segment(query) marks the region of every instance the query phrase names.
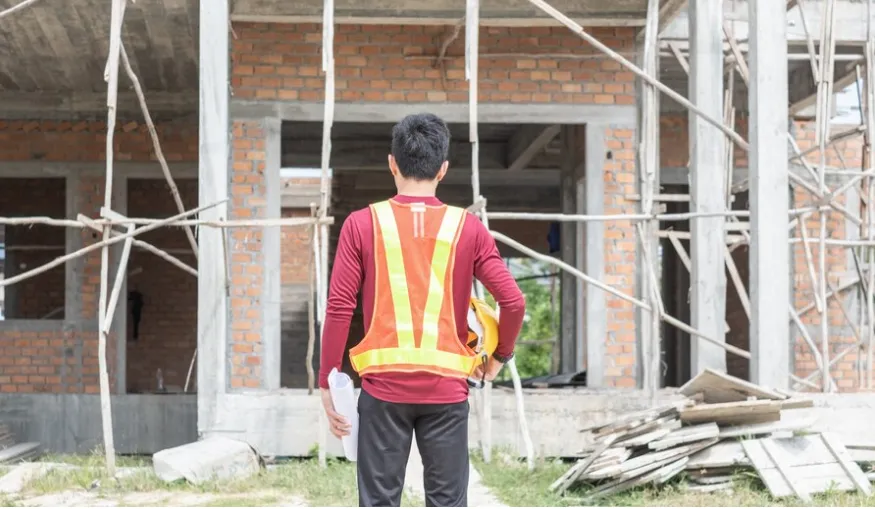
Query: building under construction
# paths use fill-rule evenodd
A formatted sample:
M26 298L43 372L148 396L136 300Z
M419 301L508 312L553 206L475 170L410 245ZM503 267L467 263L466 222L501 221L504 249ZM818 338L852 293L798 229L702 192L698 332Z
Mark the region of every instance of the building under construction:
M875 9L865 0L479 0L256 0L40 1L0 0L0 401L0 418L20 436L57 452L85 452L103 443L102 427L112 426L116 453L149 453L215 433L246 439L266 455L305 455L326 436L319 397L307 388L318 365L318 336L334 243L347 214L395 192L386 164L392 125L407 114L428 111L445 118L452 132L450 172L437 193L446 203L467 207L488 223L506 257L534 257L561 269L561 328L556 349L560 374L585 373L586 388L524 390L529 429L550 425L550 436L531 436L538 453L562 454L583 423L611 410L647 404L708 367L784 391L855 392L872 390L875 258L873 163ZM495 445L521 445L514 395L494 387L476 404L471 433ZM850 87L860 109L837 123L834 95ZM847 411L875 412L875 406L854 395L830 397ZM112 420L101 409L101 385L112 401ZM364 335L359 311L348 344ZM552 228L559 228L558 250L546 241ZM846 426L871 422L857 414ZM340 450L332 437L327 453Z

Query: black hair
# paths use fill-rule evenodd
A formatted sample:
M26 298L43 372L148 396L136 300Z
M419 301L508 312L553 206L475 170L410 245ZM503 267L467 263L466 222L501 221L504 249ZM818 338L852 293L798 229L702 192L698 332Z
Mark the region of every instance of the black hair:
M434 180L443 164L448 158L450 135L449 129L444 121L435 115L427 113L406 116L392 128L392 137L391 152L403 177L419 181Z

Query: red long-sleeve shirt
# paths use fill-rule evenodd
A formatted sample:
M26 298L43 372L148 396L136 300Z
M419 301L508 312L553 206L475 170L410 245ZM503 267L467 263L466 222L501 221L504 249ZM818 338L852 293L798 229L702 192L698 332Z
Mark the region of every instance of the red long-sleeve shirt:
M373 240L374 228L370 211L366 208L350 214L341 228L330 282L322 343L319 382L320 387L328 388L327 377L332 368L341 369L352 316L361 290L365 331L369 328L374 304L375 266ZM500 309L498 355L507 356L512 352L525 315L525 299L499 253L494 240L482 223L473 215L467 214L456 249L452 283L458 338L463 342L467 340L467 314L474 276L478 279L494 297ZM467 400L468 388L466 380L425 373L381 373L367 375L362 378L362 388L377 399L395 403L449 404ZM413 197L398 195L391 199L401 203L424 203L431 206L438 206L442 204L436 197Z

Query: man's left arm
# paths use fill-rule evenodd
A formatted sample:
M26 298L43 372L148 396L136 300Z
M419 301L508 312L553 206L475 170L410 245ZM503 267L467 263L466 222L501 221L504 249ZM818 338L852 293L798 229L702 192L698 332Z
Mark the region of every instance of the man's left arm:
M498 326L499 338L495 353L498 357L507 358L513 353L516 341L522 328L526 310L525 297L505 263L498 250L495 240L482 223L476 218L473 222L477 228L474 267L474 275L494 297L499 308L500 317Z

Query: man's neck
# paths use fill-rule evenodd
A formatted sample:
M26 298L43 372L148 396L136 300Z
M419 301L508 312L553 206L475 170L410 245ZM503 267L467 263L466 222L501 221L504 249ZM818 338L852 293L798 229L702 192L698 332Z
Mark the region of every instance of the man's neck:
M397 186L397 193L404 196L415 197L430 198L436 196L436 184L433 182L419 182L414 181L410 182L405 182L405 185Z

